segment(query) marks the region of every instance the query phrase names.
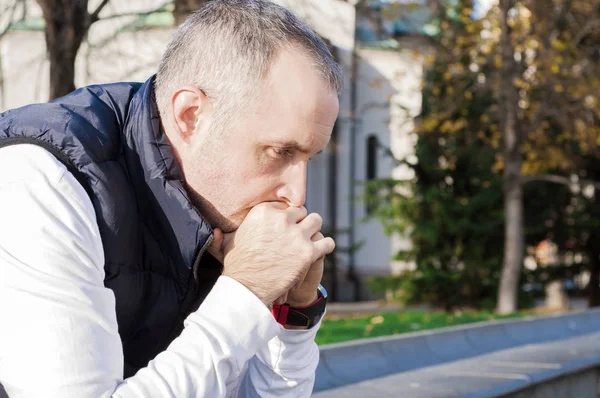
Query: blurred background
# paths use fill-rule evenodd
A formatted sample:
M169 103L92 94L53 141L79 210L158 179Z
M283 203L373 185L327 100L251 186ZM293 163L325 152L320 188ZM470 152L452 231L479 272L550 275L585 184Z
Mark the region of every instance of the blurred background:
M307 208L323 215L325 232L337 239L336 255L328 257L324 282L333 301L329 316L404 309L400 321L384 330L384 316L371 316L360 327L360 337L424 328L523 313L527 309L561 310L600 306L600 162L597 156L600 127L600 0L276 0L296 13L326 41L345 72L346 82L341 98L341 110L329 147L309 165ZM0 111L61 96L83 85L116 81L143 81L154 73L170 35L191 11L205 3L201 0L0 0Z

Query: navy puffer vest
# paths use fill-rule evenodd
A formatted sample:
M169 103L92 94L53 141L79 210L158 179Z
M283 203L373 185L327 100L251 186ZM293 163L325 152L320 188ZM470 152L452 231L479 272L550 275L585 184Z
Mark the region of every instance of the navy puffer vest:
M95 210L105 254L105 286L113 290L116 298L116 311L120 336L123 344L125 362L124 377L130 376L160 352L181 332L183 319L200 304L221 273L221 265L204 252L212 239L212 230L191 203L184 187L184 178L170 145L162 130L153 92L153 77L144 83L122 83L84 87L49 104L34 104L0 114L0 147L23 143L32 143L46 148L66 166L88 192Z

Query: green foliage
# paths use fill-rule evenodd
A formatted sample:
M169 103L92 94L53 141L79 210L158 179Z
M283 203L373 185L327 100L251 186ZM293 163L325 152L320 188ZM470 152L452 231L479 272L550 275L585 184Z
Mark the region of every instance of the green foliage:
M316 337L316 342L320 345L372 337L383 336L434 329L444 327L487 321L525 316L525 313L516 313L509 316L501 316L489 311L458 311L454 313L413 311L396 312L368 315L357 317L348 317L337 319L325 318Z
M395 277L374 278L369 285L376 291L393 291L397 299L407 303L426 302L448 310L458 307L493 308L498 283L502 257L503 227L502 183L500 177L491 170L498 152L488 142L484 134L472 134L481 128L480 121L491 103L491 93L483 90L465 100L464 112L457 112L442 124L432 123L428 126L421 126L416 147L417 164L409 165L414 171L415 179L402 182L386 180L373 183L367 191L369 203L375 206L373 216L380 219L388 233L399 233L412 238L413 250L398 252L396 260L415 262L416 269ZM441 112L436 102L429 100L448 89L442 65L435 65L430 72L424 92L424 117ZM465 76L464 80L468 85L473 76Z

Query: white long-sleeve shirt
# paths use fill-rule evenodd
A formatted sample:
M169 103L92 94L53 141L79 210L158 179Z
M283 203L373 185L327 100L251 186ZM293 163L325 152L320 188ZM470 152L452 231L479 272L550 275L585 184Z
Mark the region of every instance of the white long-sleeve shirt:
M198 310L187 317L183 332L168 348L132 377L122 380L124 360L115 311L114 293L104 286L104 261L102 244L92 203L83 188L58 160L45 150L34 145L16 145L0 149L0 381L11 398L32 397L90 398L105 397L306 397L311 395L319 353L314 340L318 325L308 330L286 330L276 323L268 308L252 293L235 280L221 276Z

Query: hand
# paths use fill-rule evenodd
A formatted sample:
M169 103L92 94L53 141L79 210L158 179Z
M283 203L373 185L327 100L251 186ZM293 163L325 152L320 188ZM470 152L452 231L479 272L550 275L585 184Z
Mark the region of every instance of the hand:
M269 202L257 205L248 214L245 220L235 232L223 235L219 230L215 230L215 239L209 252L222 261L224 268L223 274L236 280L248 288L266 305L271 305L274 300L290 290L293 286L302 284L312 265L320 258L333 251L335 244L331 238L325 238L313 241L311 238L321 230L322 218L316 213L308 214L305 208L289 207L283 203Z
M323 276L324 266L324 257L320 257L316 262L312 264L300 285L295 286L274 302L280 304L288 303L291 306L305 306L314 302L318 297L317 290ZM314 242L325 238L323 234L319 232L310 239Z

